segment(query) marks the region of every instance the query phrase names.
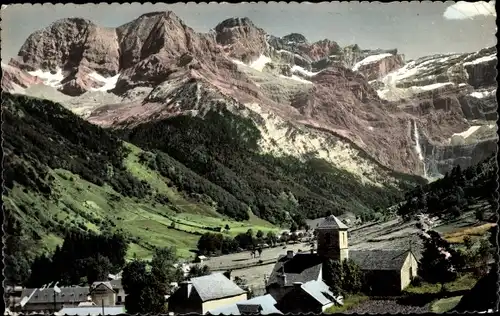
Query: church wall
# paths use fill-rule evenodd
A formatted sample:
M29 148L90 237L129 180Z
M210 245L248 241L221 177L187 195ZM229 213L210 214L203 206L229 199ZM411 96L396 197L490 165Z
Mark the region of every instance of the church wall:
M410 253L409 253L402 268L400 273L401 285L401 290L405 289L411 282L413 278L417 276L418 268L418 263L415 257Z
M398 295L401 291L401 286L400 271L384 270L364 270L364 286L366 291L371 295L380 296L393 295Z
M348 251L347 244L348 246L347 235L347 231L342 231L333 230L329 231L318 231L317 252L318 254L329 258L335 260L343 260L348 258Z

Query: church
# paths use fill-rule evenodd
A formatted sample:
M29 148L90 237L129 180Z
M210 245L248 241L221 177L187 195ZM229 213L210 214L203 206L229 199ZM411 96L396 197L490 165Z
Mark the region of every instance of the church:
M266 287L267 292L278 302L282 301L297 284L303 284L310 281L323 281L323 264L328 260L342 260L351 259L357 264L364 274L364 285L368 287L371 295L397 295L410 284L412 279L417 275L418 262L413 252L409 249L349 250L348 241L348 227L334 216L330 214L317 228L317 251L297 253L290 251L279 257L267 282Z

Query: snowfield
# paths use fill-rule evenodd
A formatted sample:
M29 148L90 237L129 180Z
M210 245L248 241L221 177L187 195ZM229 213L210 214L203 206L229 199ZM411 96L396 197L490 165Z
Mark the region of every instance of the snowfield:
M99 88L91 88L91 91L101 91L106 92L106 91L114 89L116 86L116 84L120 75L120 74L114 75L116 76L106 78L99 74L95 72L89 74L89 77L99 82L104 83L104 86L103 86Z
M267 63L272 62L271 58L268 57L264 55L260 55L258 59L254 61L250 64L250 67L259 71L262 71Z
M496 90L498 89L495 89L491 91L476 91L470 94L469 95L475 98L476 98L480 99L489 97L497 95L496 94Z
M353 71L357 71L361 66L370 64L378 61L391 56L393 55L388 53L383 53L385 54L374 55L367 57L364 59L355 64L352 68Z
M40 69L39 69L35 71L28 72L30 75L35 76L41 79L44 83L45 84L52 87L57 88L61 87L61 83L64 78L64 76L62 73L62 69L58 68L55 74L54 74L49 71L44 71Z
M469 65L474 65L491 61L497 59L497 55L496 53L494 54L482 57L470 62L466 62L465 61L464 66Z

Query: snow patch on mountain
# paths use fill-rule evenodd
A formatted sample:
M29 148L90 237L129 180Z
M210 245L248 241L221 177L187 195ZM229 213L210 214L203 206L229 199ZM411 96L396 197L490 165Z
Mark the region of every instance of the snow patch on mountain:
M469 65L474 65L483 63L491 61L497 59L497 55L495 52L494 54L486 56L484 56L469 62L466 62L463 64L464 66Z
M449 82L444 83L438 83L422 86L414 86L406 88L398 88L393 85L376 91L379 97L386 100L391 101L396 101L405 98L411 97L416 94L424 92L439 89L447 86L451 86L455 84Z
M28 74L35 76L41 79L46 85L56 88L62 87L61 83L64 79L64 76L62 72L62 69L58 68L57 67L57 72L53 73L49 71L45 71L40 69L33 71L29 71Z
M496 95L496 93L497 89L495 89L491 91L483 90L485 91L477 91L473 92L470 94L469 95L475 98L481 99L489 97Z
M304 76L311 77L319 73L320 72L312 72L305 69L304 68L297 65L294 65L291 69L292 72L298 72Z
M481 126L481 125L479 126L472 126L467 130L463 132L459 133L456 133L451 136L460 136L464 138L466 138L473 134L476 131L483 126Z
M95 72L89 74L89 77L99 82L103 83L105 84L101 87L97 88L92 88L89 90L94 91L101 91L105 92L114 89L119 78L120 74L114 75L116 76L106 78L99 74Z
M361 66L373 63L388 57L392 56L392 54L386 53L382 54L381 54L369 56L360 61L355 64L352 68L353 71L357 71Z
M429 85L422 86L418 86L413 89L419 91L417 90L428 91L438 89L446 86L455 85L451 82L447 82L445 83L437 83Z
M271 58L268 57L264 55L260 55L258 59L254 61L250 64L250 67L256 70L261 71L262 71L267 63L272 62Z
M287 79L292 80L303 83L309 84L313 84L313 82L306 80L298 76L294 75L290 76L290 77L282 75L279 75L279 77Z

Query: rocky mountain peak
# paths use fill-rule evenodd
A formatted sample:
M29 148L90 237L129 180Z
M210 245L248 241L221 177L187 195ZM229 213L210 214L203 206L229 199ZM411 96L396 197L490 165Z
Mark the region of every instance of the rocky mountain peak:
M297 33L292 33L282 37L282 41L283 40L287 42L290 42L298 44L306 44L307 42L307 41L306 37L301 34Z
M68 96L77 97L96 91L106 92L119 99L137 93L136 103L124 106L117 100L114 113L95 112L93 116L99 124L113 125L125 121L144 122L161 112L160 117L182 113L203 113L220 99L231 97L232 103L255 110L272 113L282 121L300 125L359 148L385 167L404 172L419 172L430 169L426 161L415 153L414 122L418 125L418 135L424 152L432 152L430 142L436 139L443 143L453 135L466 130L466 120L490 119L496 106L494 97L496 53L491 49L475 53L432 56L407 63L396 49L363 50L357 44L342 48L334 41L325 39L310 44L302 34L292 33L280 38L268 34L247 18L231 18L219 23L211 33L201 34L188 27L171 11L147 13L117 28L102 28L88 20L76 18L60 20L30 36L19 52L19 56L10 62L9 75L3 77L2 86L10 89L22 89L40 80ZM388 135L396 137L399 147L395 148L387 143ZM288 150L294 146L285 143L279 150ZM93 102L100 108L103 102Z
M224 47L224 51L231 57L241 60L245 62L250 62L258 58L262 54L266 53L268 44L266 40L267 36L264 30L255 26L251 20L245 17L243 18L233 18L227 19L220 23L215 28L216 36L216 40L218 44Z
M164 11L156 11L143 14L139 16L136 20L147 19L147 18L158 17L165 17L169 18L178 19L179 20L178 16L172 11L168 10Z
M221 31L226 28L241 27L255 27L254 23L247 17L242 17L244 18L238 17L233 17L225 20L219 23L215 28L216 31Z

